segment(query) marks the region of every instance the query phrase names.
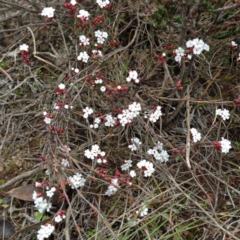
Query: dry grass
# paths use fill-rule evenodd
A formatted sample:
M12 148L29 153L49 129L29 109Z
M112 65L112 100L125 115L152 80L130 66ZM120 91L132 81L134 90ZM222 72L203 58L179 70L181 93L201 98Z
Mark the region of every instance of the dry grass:
M39 166L39 156L46 156L49 169L61 156L57 147L67 144L72 150L70 154L66 156L71 163L71 168L58 174L45 175L41 164L37 175L27 176L24 180L2 185L0 189L12 188L41 180L47 177L49 181L57 186L68 176L79 171L87 178L86 185L78 191L65 189L68 199L62 208L67 211L66 222L56 225L53 239L117 239L122 240L141 239L199 239L240 239L239 226L240 193L239 186L240 127L239 106L234 105L233 100L240 97L239 80L239 63L235 61L237 53L231 51L231 42L238 34L238 18L239 4L225 11L212 12L223 6L223 0L214 5L211 1L198 5L196 0L186 4L181 1L140 1L112 1L111 11L102 10L92 1L84 1L80 8L90 10L92 17L104 14L105 20L101 26L81 29L76 18L72 18L62 6L64 1L0 1L1 20L0 61L1 72L0 119L1 147L0 152L0 172L2 180L8 181ZM106 153L110 164L106 167L109 177L113 177L125 160L130 158L136 163L142 158L153 162L156 170L152 177L146 178L142 175L133 181L133 186L122 186L115 195L109 197L104 195L109 183L99 176L97 166L83 156L84 150L97 143ZM140 102L144 110L149 110L158 105L163 106L163 115L160 121L154 124L145 121L140 116L132 126L111 128L102 127L93 130L82 116L84 107L89 106L105 114L115 109L123 109L134 101ZM1 197L8 205L7 209L0 205L7 219L12 221L17 232L14 239L36 239L36 231L42 223L33 224L26 216L34 218L34 208L31 202L17 201L9 202L9 197ZM75 60L80 50L77 40L82 33L91 36L98 27L109 33L109 40L116 40L120 45L115 48L107 44L103 50L105 56L101 59L93 59L86 65ZM63 82L68 75L73 84L68 86L68 92L65 99L74 106L72 111L58 113L55 120L55 127L66 129L62 135L53 134L41 118L43 110L51 111L55 102L60 100L55 89L57 85ZM182 62L181 66L175 62L172 50L166 51L166 45L185 46L186 41L197 36L201 38L210 46L210 51L189 61ZM128 86L128 91L123 93L107 95L92 87L86 80L86 75L100 73L104 76L104 81L113 86ZM165 164L158 163L145 152L160 140L170 155L170 161ZM229 139L232 143L232 148L229 154L223 154L212 147L212 142L222 137ZM150 212L136 225L131 225L127 219L145 202ZM53 21L46 22L47 29L43 30L44 19L39 14L46 5L56 7L56 16ZM23 42L30 46L31 66L23 64L18 49ZM132 154L128 148L131 137L139 137L143 144L142 151ZM227 108L231 114L230 120L224 122L214 116L216 108ZM140 84L127 83L125 79L129 69L136 70L140 77ZM198 129L203 137L201 142L194 144L190 139L190 126ZM162 65L156 56L167 51L167 61ZM60 206L55 206L50 213L45 214L42 221L54 215ZM78 67L81 71L75 76L71 75L71 67ZM176 84L179 79L183 79L183 90L177 90ZM190 148L183 154L175 154L176 150L184 149L189 144Z

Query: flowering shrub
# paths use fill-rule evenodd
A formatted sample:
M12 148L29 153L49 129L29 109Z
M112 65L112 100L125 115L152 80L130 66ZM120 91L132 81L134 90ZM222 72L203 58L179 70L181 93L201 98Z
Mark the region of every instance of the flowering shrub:
M229 220L229 216L235 216L238 203L239 143L239 68L239 41L229 36L221 40L228 27L234 24L237 30L237 16L234 3L219 1L165 1L161 3L144 1L70 0L57 5L54 1L48 1L48 8L42 2L37 6L26 1L20 9L26 12L14 30L10 23L6 23L11 31L22 31L16 45L8 46L1 56L8 63L0 66L4 86L1 107L1 154L17 154L9 157L14 162L19 151L25 149L26 160L39 167L37 175L30 180L36 187L31 194L33 202L24 212L44 223L39 224L39 231L30 233L37 239L45 239L54 234L55 239L98 239L144 239L149 236L153 239L184 239L203 238L202 225L207 239L223 239L236 233L237 226L234 219ZM17 50L13 62L11 49L15 46ZM18 69L9 85L13 69ZM216 231L206 227L206 221L210 224ZM23 232L20 238L28 239ZM222 214L227 208L227 218ZM4 49L8 41L3 41ZM28 27L29 19L33 22ZM25 143L18 143L23 138Z

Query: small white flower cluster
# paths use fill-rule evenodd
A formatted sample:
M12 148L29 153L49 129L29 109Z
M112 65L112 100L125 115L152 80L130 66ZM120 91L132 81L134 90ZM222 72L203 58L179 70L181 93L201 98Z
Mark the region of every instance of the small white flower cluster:
M38 196L38 194L35 190L32 196L32 197L34 201L35 207L38 209L39 213L44 213L45 211L49 212L51 207L52 207L52 204L45 199L41 196Z
M99 78L96 78L95 83L96 84L102 84L103 82L103 80Z
M83 176L82 174L78 173L68 178L68 182L72 189L76 189L80 187L84 186L84 185L86 181L86 180Z
M72 0L69 2L73 5L76 5L77 4L76 0Z
M238 45L235 41L231 41L232 47L237 47Z
M139 169L143 169L144 175L146 177L150 177L153 173L155 170L152 163L148 161L147 162L144 158L144 160L141 160L138 164L137 162L137 166Z
M182 47L178 47L174 52L175 56L175 61L179 63L181 62L181 60L185 53L185 51Z
M130 177L132 178L136 177L136 172L133 170L132 169L129 173Z
M42 10L41 15L49 18L53 18L54 17L54 13L55 9L51 7L46 7Z
M60 90L64 90L66 87L66 85L62 83L58 85L58 87Z
M87 63L90 57L86 51L82 51L84 52L80 52L79 57L78 55L77 60Z
M146 118L149 118L149 121L152 122L156 122L162 115L161 107L159 106L157 106L155 110L151 113L149 115L147 114L146 113L144 117Z
M132 138L131 141L131 145L128 146L129 149L130 147L131 151L137 151L142 143L140 140L141 139L139 139L135 137L136 138Z
M69 161L66 159L62 159L61 161L61 165L65 167L65 168L70 166Z
M58 223L64 220L66 217L65 211L60 210L60 211L57 212L54 218L54 221Z
M55 229L56 228L52 225L48 223L44 225L41 225L41 227L39 231L38 232L37 236L37 240L44 240L44 239L49 237L53 232Z
M46 195L51 198L54 194L56 192L56 188L54 187L53 186L50 190L46 191Z
M131 69L129 72L129 75L126 79L127 82L131 82L132 81L136 83L139 83L138 74L135 70L132 71Z
M96 58L103 57L102 51L98 50L92 50L93 56L93 58Z
M192 53L196 55L200 55L201 54L203 50L208 51L209 51L210 48L208 44L204 43L204 41L198 38L196 38L192 40L188 40L186 43L186 47L190 49L190 53ZM174 52L175 56L175 62L176 60L179 64L181 61L182 57L186 56L185 55L185 51L182 47L178 47ZM192 55L190 54L187 55L188 59L191 59L192 57Z
M229 110L225 109L221 110L222 109L217 109L216 111L216 115L222 116L221 117L224 121L229 119L230 117L230 115Z
M94 119L94 123L90 125L90 128L96 128L94 129L98 128L100 123L101 123L101 119L98 117Z
M77 17L84 21L87 20L89 20L89 16L90 16L89 12L84 10L79 10L79 15L78 13Z
M107 127L114 127L115 125L115 123L117 119L112 116L113 115L108 114L105 116L105 120L103 121L105 121L104 125Z
M119 185L118 183L118 179L111 179L111 183L108 187L108 189L105 193L105 195L111 196L112 195L116 193L118 189Z
M93 159L99 157L99 156L104 157L106 153L103 151L101 151L100 147L96 144L94 145L92 145L91 152L89 149L85 150L84 155L89 159L95 160Z
M28 51L29 47L27 44L23 44L19 46L20 51Z
M124 111L120 114L118 114L118 118L120 122L121 125L124 126L127 124L131 123L135 117L137 117L140 113L141 109L141 105L139 103L135 102L134 102L128 106L128 109L122 110Z
M198 132L196 128L191 128L191 130L190 131L193 139L193 143L194 141L195 143L201 140L201 134L202 133Z
M168 161L169 160L169 156L166 150L163 150L163 144L160 142L158 142L157 145L158 146L156 146L152 149L150 149L146 152L149 154L154 156L156 160L161 162L163 163Z
M112 195L116 193L118 189L112 185L110 185L109 184L108 189L105 193L105 195L111 196Z
M222 140L218 142L221 144L221 152L227 154L225 153L229 153L229 151L231 148L231 142L229 140L225 139L222 137Z
M98 0L96 1L97 3L100 7L101 8L103 8L110 4L110 1L108 0Z
M71 69L75 74L79 73L79 69L77 68L73 68Z
M103 44L108 37L108 33L107 32L103 32L103 31L98 30L96 31L95 32L95 36L97 39L97 43L99 44Z
M68 104L64 104L62 107L62 103L54 103L54 104L53 108L57 110L58 110L63 107L65 109L73 109L73 106Z
M202 53L203 50L209 51L209 49L210 49L208 44L204 43L204 41L198 38L195 38L195 39L187 41L186 44L187 48L192 48L193 50L193 54L194 54L198 55Z
M66 153L67 153L71 152L71 148L69 146L65 145L62 146L64 147L59 146L58 149L63 152Z
M121 165L121 167L122 171L126 171L127 170L131 167L132 167L132 161L130 158L129 160L125 160L123 165Z
M90 44L90 39L84 35L80 35L79 37L79 41L80 41L79 45L84 46L86 46Z
M45 111L43 113L44 118L44 122L49 125L50 123L51 125L52 118L50 118L48 113Z
M147 215L148 213L148 209L146 205L144 204L143 203L141 209L136 211L136 214L140 216L141 217L143 217Z
M84 115L83 116L86 120L89 116L90 115L93 113L93 109L88 107L87 106L84 110L83 108Z
M66 218L66 216L65 215L61 216L62 215L57 215L56 217L55 215L54 221L58 223L62 221L62 220Z

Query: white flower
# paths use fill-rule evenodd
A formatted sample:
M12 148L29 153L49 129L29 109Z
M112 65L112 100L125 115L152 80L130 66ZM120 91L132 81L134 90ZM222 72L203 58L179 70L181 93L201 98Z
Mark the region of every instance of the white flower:
M114 127L115 123L115 119L112 115L108 114L105 116L105 121L104 125L108 127Z
M98 30L96 31L95 32L95 36L97 39L97 43L99 44L103 44L107 38L108 37L108 33L107 32L103 32L103 31Z
M132 178L134 178L136 176L136 172L133 170L131 170L129 174L131 177Z
M134 81L135 83L139 83L138 74L135 70L131 71L130 69L129 74L129 75L126 79L127 83L128 82Z
M63 220L61 216L59 215L58 215L54 217L54 221L58 223L62 221Z
M84 151L84 154L88 159L92 159L93 160L95 156L96 155L93 153L91 153L93 152L88 149Z
M134 102L131 104L130 104L128 108L131 113L132 113L134 117L138 116L141 110L141 106L140 103Z
M46 195L51 198L54 194L56 190L55 186L54 188L53 186L50 190L46 191Z
M82 36L79 36L80 44L81 45L85 46L90 44L90 39L84 35L80 35Z
M76 16L82 20L84 20L84 21L89 19L90 14L87 12L89 11L81 10L79 11L79 15Z
M167 152L168 151L163 150L163 146L161 142L158 142L157 144L158 145L153 148L154 149L149 149L147 152L148 154L153 155L156 160L159 161L163 163L168 161L169 160L169 156Z
M119 179L111 179L111 185L108 186L108 190L106 191L105 195L109 195L108 196L112 195L116 193L118 189L117 187L119 187L118 180Z
M221 148L222 153L229 153L229 151L231 148L231 142L229 140L225 139L224 140L223 136L221 142L220 140Z
M69 167L70 165L68 160L66 159L62 159L61 161L61 165L63 165L65 167Z
M101 92L105 92L106 91L106 87L105 86L101 86L100 89Z
M49 237L53 232L55 229L56 228L52 225L48 223L44 225L41 225L41 227L39 231L38 232L37 236L37 240L44 240L44 239Z
M98 78L95 80L96 85L97 84L102 84L103 82L103 80Z
M174 51L175 55L175 61L179 62L180 63L183 56L184 56L185 52L185 50L183 48L179 47Z
M46 7L42 10L41 15L49 18L53 18L54 17L54 13L55 9L51 7Z
M94 58L99 57L103 57L102 51L98 50L92 50L93 56Z
M187 41L186 44L187 48L193 48L193 53L197 55L198 55L204 50L209 51L209 49L210 49L208 44L204 43L203 40L196 38L195 39Z
M79 57L78 55L77 60L87 63L90 57L89 56L85 50L84 52L80 52Z
M136 214L139 214L141 218L142 217L143 217L147 215L148 213L148 209L145 204L142 204L142 208L138 211L136 211Z
M60 222L64 219L66 218L66 212L62 210L59 210L56 214L54 218L54 221L59 223Z
M201 139L201 133L198 132L197 129L193 128L191 128L191 130L190 130L192 135L193 141L194 142L200 141Z
M73 107L73 106L66 104L64 106L65 109L70 109L68 108L72 109Z
M159 116L163 116L162 115L161 107L160 106L157 106L156 110L152 113L149 115L149 121L154 122L155 122L161 117Z
M28 51L29 46L25 44L21 44L23 45L20 45L19 49L21 50L19 51Z
M131 151L136 151L142 143L138 138L132 138L131 141L132 144L128 146L129 149L130 147Z
M216 115L217 115L221 116L223 120L226 120L230 118L230 114L228 110L226 109L220 110L222 109L217 109L216 111Z
M232 46L235 47L239 45L234 41L231 41Z
M94 145L92 145L91 152L89 149L85 150L84 154L88 159L92 159L92 160L100 155L102 157L104 157L106 153L103 151L101 151L100 147L96 144Z
M76 5L77 4L76 0L72 0L69 2L73 5Z
M93 128L98 128L99 126L100 121L101 123L101 119L99 118L95 118L94 120L94 124L91 124L90 127Z
M83 117L87 119L89 116L90 115L93 113L93 109L88 107L84 108L86 109L83 109L84 114Z
M128 109L123 110L121 114L117 114L119 115L117 116L121 125L124 126L127 124L131 123L135 117L137 117L140 113L141 109L141 105L138 103L134 102L134 103L129 105L128 108Z
M76 188L74 189L76 189L80 187L84 186L84 185L86 181L86 179L81 175L83 174L78 173L68 178L68 182L72 189Z
M52 204L45 199L44 200L42 196L38 197L38 193L37 195L36 191L34 191L32 197L34 201L35 207L38 209L39 213L44 213L45 211L49 212L51 207L52 207Z
M144 176L147 177L151 176L155 170L152 163L148 161L147 162L144 158L144 160L141 160L138 164L137 162L137 166L139 169L143 169L144 173Z
M50 124L51 124L52 119L47 117L45 117L44 120L45 123L49 125Z
M105 195L111 196L112 195L116 193L118 189L112 185L110 185L109 184L108 189L105 193Z
M128 170L131 166L132 168L132 160L128 159L130 160L126 160L123 162L126 162L122 165L121 166L122 171Z
M58 88L62 90L64 90L66 86L64 86L66 85L62 83L58 85Z
M108 0L98 0L96 1L97 3L100 7L100 8L104 8L105 7L109 4L110 4L110 1Z

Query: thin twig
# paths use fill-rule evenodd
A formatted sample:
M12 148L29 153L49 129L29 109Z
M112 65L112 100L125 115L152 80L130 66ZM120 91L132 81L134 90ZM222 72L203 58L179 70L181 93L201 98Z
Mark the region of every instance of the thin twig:
M36 54L37 54L36 48L36 44L35 37L31 29L32 28L27 27L27 28L30 32L32 36L33 40L34 51L33 52L34 57L43 62L57 69L62 72L63 70L59 68L50 62L37 56Z
M39 166L38 168L32 169L34 170L29 171L17 176L14 178L10 180L6 183L0 186L0 190L2 190L10 186L16 182L24 179L25 178L30 177L35 174L39 172L40 170Z
M0 71L4 74L13 82L13 80L9 74L1 67L0 66Z
M187 165L191 170L190 157L190 102L188 101L186 101L186 123L187 131L186 148L186 161ZM188 100L189 98L190 100L190 85L188 85L186 91Z
M240 3L236 3L238 4L229 5L225 7L220 8L213 10L210 11L212 12L220 12L225 11L236 8L240 6Z

